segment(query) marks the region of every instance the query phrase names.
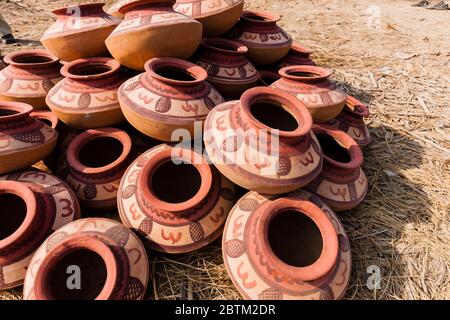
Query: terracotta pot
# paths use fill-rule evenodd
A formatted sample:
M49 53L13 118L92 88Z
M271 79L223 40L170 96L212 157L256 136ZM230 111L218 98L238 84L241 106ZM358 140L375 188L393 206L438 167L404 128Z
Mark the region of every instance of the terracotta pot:
M236 40L249 48L247 56L254 65L266 65L274 63L282 59L288 52L292 45L292 38L281 28L276 24L280 20L280 16L267 12L248 11L243 12L240 20L232 30L228 33L228 37Z
M277 70L287 67L301 65L310 65L314 66L317 64L309 57L313 52L309 49L298 44L293 44L293 45L285 57L277 64L276 69Z
M80 212L78 201L72 190L61 180L56 177L38 170L23 170L0 177L0 233L0 291L21 285L25 277L26 270L34 253L49 234L58 228L74 220L79 218Z
M322 171L319 176L310 183L307 187L310 191L314 192L325 200L327 204L337 211L341 211L351 209L359 204L365 198L368 188L368 184L367 179L361 167L363 160L363 155L361 150L357 143L348 135L344 132L327 125L313 125L313 130L322 148L324 155L324 162Z
M89 208L103 210L114 209L116 205L117 190L122 176L132 159L132 143L128 134L121 130L114 128L102 128L100 129L90 129L79 135L70 143L65 155L61 160L58 166L58 176L63 177L68 184L73 188L82 206Z
M147 254L141 242L134 233L119 223L112 220L99 218L88 218L75 221L59 229L41 245L32 259L26 275L24 287L24 299L31 300L141 300L145 293L149 277L149 269ZM77 270L81 274L80 289L75 290L68 288L67 283L74 283L71 279Z
M214 167L208 164L201 154L188 149L176 148L164 144L147 151L132 163L122 178L118 198L118 206L121 219L125 225L137 231L147 246L158 251L173 253L183 253L192 251L202 248L220 237L228 213L234 203L236 193L234 185L220 174Z
M124 20L113 32L106 40L106 44L112 56L122 64L130 68L137 70L144 70L144 66L145 62L152 58L159 57L171 57L184 59L188 59L195 51L198 47L200 43L202 35L202 24L189 17L174 11L172 7L176 0L141 0L139 1L134 1L121 7L119 11L125 15Z
M245 299L260 300L324 300L341 299L344 295L350 280L351 268L351 253L349 241L345 231L336 214L316 196L301 190L281 197L262 195L255 192L248 192L232 209L226 223L222 243L225 266L234 284Z
M281 91L263 87L257 87L246 91L242 96L240 101L227 102L217 107L211 111L205 123L204 139L206 150L211 160L221 173L240 186L249 190L270 194L279 194L289 192L302 187L311 181L320 173L322 166L322 153L319 145L314 135L311 131L312 119L304 104L292 96Z
M46 109L45 97L50 90L56 83L62 79L60 72L61 65L56 57L43 50L22 50L10 54L5 57L5 62L10 65L0 71L0 101L13 101L26 103L31 105L36 109Z
M121 20L107 14L103 10L104 3L91 3L57 9L51 12L56 15L57 19L44 34L41 40L42 44L53 54L63 60L71 61L82 58L95 57L107 55L108 51L105 44L105 40L110 34L119 24Z
M121 7L134 2L136 2L139 0L118 0L110 7L106 11L107 13L111 15L122 19L124 18L124 14L119 11Z
M345 132L353 138L357 142L360 147L364 147L370 143L370 134L367 126L364 121L364 117L368 117L370 113L368 107L363 103L357 99L353 97L348 95L346 104L343 110L336 118L329 121L328 124Z
M53 112L58 115L59 119L69 125L78 128L87 129L115 125L119 124L125 121L117 96L117 91L121 84L127 79L125 74L120 69L120 65L116 60L109 58L88 58L73 61L67 64L61 69L61 73L65 78L52 89L49 93L46 100L48 105Z
M314 122L326 122L334 118L341 113L346 103L347 95L343 92L339 91L336 87L329 79L332 74L331 70L315 66L293 66L281 69L279 73L282 78L272 84L272 87L278 89L285 91L295 96L305 103L313 118Z
M205 38L202 42L201 46L194 58L194 61L208 72L208 80L225 98L239 98L244 91L257 85L259 79L259 75L256 69L244 55L249 50L238 42L230 40L217 38Z
M57 143L58 133L53 129L57 124L58 118L49 111L43 111L32 113L32 106L23 103L13 102L0 102L0 174L2 174L27 167L36 163L43 159L51 153ZM46 117L52 124L53 128L35 118Z
M177 0L174 9L178 12L190 16L203 24L203 36L218 36L223 34L230 30L237 22L243 11L244 5L244 0Z
M176 129L188 129L191 139L194 135L194 126L196 121L203 122L211 109L224 101L221 95L206 81L207 75L206 71L199 66L183 60L171 58L155 58L148 61L145 66L146 72L125 82L119 89L118 94L123 113L130 124L138 130L148 136L163 141L178 141L178 135L172 136Z
M269 86L276 81L280 79L280 77L278 73L272 71L266 70L261 70L259 71L260 77L260 84L263 86Z

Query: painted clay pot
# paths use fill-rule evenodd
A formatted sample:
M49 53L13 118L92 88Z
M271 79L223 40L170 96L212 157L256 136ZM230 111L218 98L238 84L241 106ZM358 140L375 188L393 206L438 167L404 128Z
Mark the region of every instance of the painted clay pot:
M326 300L341 299L344 295L350 280L351 268L351 253L349 241L343 226L334 212L318 197L303 190L299 190L282 197L263 195L253 192L247 193L232 209L226 223L222 243L223 255L226 269L235 286L245 299L260 300Z
M257 85L259 79L259 75L256 69L248 59L243 55L249 50L238 42L230 40L217 38L205 38L202 42L201 46L194 58L195 63L204 68L208 73L208 80L225 98L239 98L242 93L246 90Z
M288 52L292 45L292 38L281 28L276 24L280 20L280 16L268 12L244 11L241 16L240 20L227 35L229 37L238 41L249 48L247 56L251 62L257 65L266 65L274 63L282 59Z
M335 84L328 79L332 74L331 70L315 66L294 66L284 68L280 70L281 79L273 83L271 87L285 91L295 96L305 103L313 118L314 122L326 122L334 118L341 113L345 105L347 99L347 95L336 88Z
M117 91L120 86L127 79L125 74L121 71L120 64L112 58L88 58L73 61L67 64L61 69L61 73L65 78L54 87L49 93L46 100L49 107L58 117L61 121L75 128L88 129L116 125L125 121L120 106L117 95Z
M106 40L106 44L112 56L122 64L130 68L137 70L144 70L144 66L145 62L152 58L159 57L171 57L184 59L188 59L195 51L198 47L200 43L202 35L202 24L190 18L173 10L172 6L176 0L142 0L132 2L123 6L119 9L125 16L123 21L112 33Z
M116 221L100 218L88 218L75 221L59 229L42 244L33 257L26 275L24 286L24 299L29 300L141 300L145 293L149 277L148 262L146 251L138 237L132 232ZM80 282L80 289L75 290L68 288L67 283L71 283L70 278L75 272L79 271L82 276ZM72 269L72 273L67 271ZM72 266L76 266L75 270Z
M370 113L368 107L363 103L357 99L353 97L348 95L347 98L346 104L343 110L336 118L329 121L328 124L345 132L353 138L357 142L360 147L364 147L370 143L370 134L367 126L364 121L364 117L368 117Z
M132 143L128 134L121 130L114 128L101 128L99 129L90 129L79 135L69 144L66 154L61 160L58 166L58 176L62 177L72 188L75 192L82 206L87 208L103 210L114 209L116 205L117 190L122 176L132 159Z
M109 14L118 18L122 19L124 18L124 14L119 11L121 7L134 2L136 2L139 0L119 0L116 2L110 7L105 11Z
M242 95L241 100L224 103L211 111L205 123L204 139L206 150L211 160L221 173L238 185L249 190L270 194L279 194L288 192L301 188L310 182L320 173L322 166L322 152L316 138L311 130L312 122L311 116L302 102L288 94L271 88L257 87L247 91Z
M276 69L277 70L287 67L301 65L310 65L314 66L317 64L309 57L313 52L309 49L298 44L293 44L291 48L285 57L277 64Z
M178 129L187 129L190 133L190 137L194 137L194 130L195 122L202 123L211 109L224 101L221 95L210 84L206 82L207 74L203 68L184 60L172 58L155 58L148 61L145 66L146 72L125 82L118 90L119 99L122 111L129 123L141 132L150 137L164 141L177 141L178 136L172 137L173 132Z
M49 235L55 230L72 221L79 218L80 212L78 201L72 190L61 180L56 177L38 170L25 170L16 172L0 177L0 291L21 285L25 277L26 270L34 253L45 239Z
M177 0L174 9L178 12L190 16L203 24L203 36L217 36L222 35L231 29L238 21L243 11L244 5L244 0Z
M151 248L159 251L171 253L182 253L189 252L202 248L221 236L224 224L229 211L235 202L235 186L220 174L214 167L208 164L201 154L190 149L176 148L163 144L147 151L132 163L122 178L118 198L118 206L120 215L124 225L137 231L146 245Z
M48 156L54 148L57 142L58 134L55 128L58 121L57 117L49 111L32 112L32 106L23 103L13 102L0 102L0 174L4 174L9 172L27 167L36 163ZM43 118L44 116L53 125L51 127L35 118Z
M280 79L280 77L278 73L272 71L266 70L261 70L259 71L260 77L260 84L263 86L269 86L276 81Z
M45 48L53 54L63 60L70 61L82 58L105 56L108 52L105 43L106 39L110 34L119 24L121 20L107 14L103 10L104 3L91 3L57 9L51 12L56 15L57 19L44 34L41 41Z
M45 97L50 90L56 83L62 79L60 72L61 65L57 57L53 56L44 50L22 50L10 54L5 57L5 61L9 66L0 71L0 101L13 101L26 103L31 105L36 109L46 109Z
M361 167L363 160L363 155L359 146L349 135L344 132L324 124L319 125L313 125L313 130L322 148L324 155L323 169L319 176L310 183L307 188L321 197L331 207L337 211L342 211L354 208L365 198L368 188L368 181Z

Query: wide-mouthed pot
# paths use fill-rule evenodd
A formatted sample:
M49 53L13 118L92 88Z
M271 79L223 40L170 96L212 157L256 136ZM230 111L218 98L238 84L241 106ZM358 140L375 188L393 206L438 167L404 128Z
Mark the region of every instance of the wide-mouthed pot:
M291 48L283 59L276 64L276 70L279 70L283 68L291 66L304 65L310 65L314 66L317 64L309 57L313 52L309 49L298 44L293 44Z

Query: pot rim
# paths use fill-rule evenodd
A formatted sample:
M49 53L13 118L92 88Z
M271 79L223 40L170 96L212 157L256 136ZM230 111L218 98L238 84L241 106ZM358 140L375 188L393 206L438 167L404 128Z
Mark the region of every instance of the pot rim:
M99 7L103 8L105 5L105 3L103 2L94 2L96 3L91 3L77 4L60 7L51 11L51 13L55 14L56 15L66 15L71 16L74 14L72 13L69 14L68 9L71 8L78 7L81 9L89 8L91 7L96 8L94 7Z
M297 53L303 54L308 56L312 54L313 52L312 50L307 47L305 47L297 43L294 43L291 48L291 50Z
M281 16L272 12L266 11L248 10L244 10L241 15L241 19L248 22L260 24L272 24L277 22L281 20ZM265 20L252 19L251 16L261 17L265 19Z
M0 110L2 110L15 111L16 113L9 115L0 116L0 123L10 123L10 122L30 116L31 112L33 112L33 107L30 105L25 103L17 102L8 102L0 101Z
M356 98L352 96L347 94L347 98L346 105L344 110L353 114L359 117L366 117L370 115L370 113L369 109L366 104L365 104ZM355 107L359 107L359 110L356 110Z
M218 38L216 37L212 37L206 38L206 37L201 40L201 45L211 50L213 50L219 52L230 54L235 54L242 55L248 52L248 47L240 43L240 42L229 39ZM224 49L214 46L214 44L221 44L229 46L233 48L235 49L233 50L229 49L231 50Z
M306 65L299 65L295 66L290 66L283 68L279 70L279 75L283 78L294 81L301 82L311 82L322 81L328 79L334 72L330 69L324 68L316 66ZM289 73L293 72L306 72L315 75L310 77L306 76L296 76Z
M4 57L4 62L9 65L14 67L21 68L30 68L47 67L52 66L58 64L60 59L50 53L44 49L35 49L31 50L21 50L13 52L9 54ZM41 57L51 59L45 62L31 63L15 62L14 60L20 57Z
M97 79L104 78L116 73L120 70L121 66L119 62L112 58L102 57L94 57L92 58L88 58L78 59L70 62L63 65L60 72L62 76L75 80L92 80ZM85 75L79 75L72 73L74 69L81 67L87 67L90 66L102 66L109 67L110 70L97 74Z
M159 3L163 4L166 3L171 6L172 8L174 4L175 6L176 0L137 0L126 3L116 8L116 11L124 15L128 11L134 7L143 4L149 4L153 3L155 4Z

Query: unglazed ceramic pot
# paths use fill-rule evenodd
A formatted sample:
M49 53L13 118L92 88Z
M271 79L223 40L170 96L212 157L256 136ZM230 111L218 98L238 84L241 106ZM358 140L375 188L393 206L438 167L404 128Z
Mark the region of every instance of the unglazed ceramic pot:
M268 12L244 11L241 16L240 20L227 35L229 37L238 41L249 48L247 56L254 65L266 65L274 63L283 58L288 52L292 45L292 38L276 24L280 20L280 16Z
M302 102L288 94L271 88L257 87L246 91L242 96L240 101L227 102L213 109L210 113L205 123L204 139L206 150L211 160L221 173L238 185L249 190L270 194L279 194L289 192L304 186L311 181L320 173L322 166L322 152L316 138L311 130L312 122L311 116Z
M124 17L123 13L122 13L119 11L121 7L130 3L138 1L139 0L118 0L110 7L105 11L109 14L116 17L123 19Z
M42 244L33 257L27 271L24 286L24 299L31 300L141 300L145 293L149 277L148 260L146 252L141 242L136 235L118 222L112 220L99 218L88 218L75 221L59 229ZM77 271L81 274L80 289L70 289L67 284L74 283L70 280Z
M341 299L344 295L350 280L351 268L351 253L349 241L345 231L336 214L318 197L302 190L298 190L283 197L261 195L255 192L248 192L232 209L226 223L222 243L225 266L234 284L245 299L260 300L324 300Z
M177 0L174 9L178 12L192 17L203 24L203 36L218 36L223 34L230 30L235 25L243 11L244 5L244 0Z
M278 73L272 71L266 70L261 70L259 71L260 77L260 82L262 86L269 86L274 82L280 79L280 77Z
M38 170L22 170L0 177L0 291L21 285L25 277L25 273L33 254L45 239L49 235L55 230L72 221L79 218L80 212L78 201L72 190L61 180L56 177Z
M118 26L106 40L106 44L112 56L122 64L130 68L137 70L144 70L144 65L147 60L156 57L171 57L185 59L189 58L199 46L202 35L202 24L189 17L174 11L172 7L176 0L141 0L139 1L133 1L120 7L119 11L125 15L123 22Z
M4 59L9 66L0 71L0 101L13 101L26 103L31 105L36 109L46 109L45 98L47 94L56 83L62 79L60 72L61 65L58 58L50 54L44 50L22 50L7 55Z
M234 185L220 174L214 167L208 164L201 154L188 149L176 148L163 144L150 149L133 162L126 172L122 179L117 200L120 216L125 225L137 231L146 245L155 250L171 253L183 253L200 249L220 237L228 213L233 205L236 196Z
M211 109L224 101L219 92L206 82L207 74L205 70L194 64L180 59L170 58L155 58L148 61L145 66L146 72L125 82L119 89L118 94L123 113L130 124L138 130L148 136L163 141L178 141L179 135L172 135L176 129L188 129L192 140L194 133L195 121L202 123Z
M350 136L357 142L360 147L364 147L370 143L370 134L367 126L364 121L364 117L368 117L370 113L368 107L363 103L357 99L353 97L348 95L347 98L346 104L343 110L336 118L329 121L328 124L345 132Z
M132 159L132 143L128 134L121 130L114 128L102 128L98 129L90 129L79 135L70 143L65 156L61 160L58 166L58 176L62 177L72 188L75 192L82 206L89 208L105 210L115 208L118 187L122 176Z
M368 181L361 167L363 160L363 155L359 146L349 135L344 132L324 124L319 125L313 125L313 130L322 148L324 155L323 169L319 176L310 183L307 188L321 197L330 206L337 211L341 211L351 209L358 205L366 196L368 188Z
M15 102L0 102L0 175L32 165L48 156L52 152L57 142L58 134L55 129L58 121L57 117L49 111L41 111L32 113L33 107L27 104ZM53 125L51 126L35 118L46 118Z
M285 91L295 96L305 103L313 118L314 122L326 122L334 118L341 113L345 105L348 96L343 92L338 90L335 85L328 79L332 74L331 70L315 66L294 66L284 68L280 70L281 79L273 83L271 87Z
M63 60L70 61L82 58L104 56L108 52L105 44L105 40L109 35L119 24L121 20L107 14L103 10L104 3L91 3L57 9L51 12L56 15L57 19L44 34L41 40L42 44L53 54Z
M195 56L194 61L208 72L208 81L226 98L239 98L244 91L257 85L259 78L259 74L256 69L248 59L243 55L249 50L238 42L230 40L218 38L205 38L202 42L201 46Z
M61 73L65 78L54 87L49 93L46 100L48 106L57 115L60 120L73 127L84 129L96 128L120 124L125 121L120 106L117 95L117 91L121 84L127 79L125 74L120 69L120 63L113 59L109 58L88 58L73 61L67 64L61 69Z
M285 57L277 64L276 69L277 70L287 67L291 66L304 65L311 65L315 66L317 64L309 57L313 52L309 49L298 44L293 44L291 48Z

